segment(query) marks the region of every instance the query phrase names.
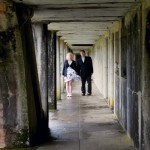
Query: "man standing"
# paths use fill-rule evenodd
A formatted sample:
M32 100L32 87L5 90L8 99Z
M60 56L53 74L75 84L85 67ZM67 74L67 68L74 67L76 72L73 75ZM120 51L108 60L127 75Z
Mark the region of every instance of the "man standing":
M92 94L92 90L91 77L93 73L93 66L91 57L85 56L85 52L86 51L82 50L80 52L81 57L77 62L78 74L81 76L82 86L81 85L82 96L85 96L86 92L86 88L85 86L87 80L88 86L88 94L86 95L90 96Z

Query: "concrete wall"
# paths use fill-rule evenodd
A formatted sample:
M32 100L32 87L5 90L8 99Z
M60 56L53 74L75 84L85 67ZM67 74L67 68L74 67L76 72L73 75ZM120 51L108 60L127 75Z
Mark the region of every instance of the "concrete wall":
M25 6L21 5L15 5L10 1L1 0L0 5L0 53L0 147L28 146L29 145L31 146L37 144L41 140L41 136L46 137L47 129L45 126L45 120L43 111L42 106L40 87L38 75L34 44L32 26L31 22L31 18L33 13L32 10Z
M14 11L12 2L7 1L1 1L0 4L0 10L1 8L0 15L0 60L0 148L13 145L17 138L18 132L22 132L24 128L28 130L29 126L28 108L27 101L27 94L26 87L24 61L23 47L22 44L20 31L18 27L18 24L16 14ZM24 144L28 144L28 134L26 138L26 143Z
M102 91L104 90L105 95L105 98L107 98L107 92L105 92L105 90L107 91L107 87L104 86L106 86L105 82L107 81L104 78L105 74L108 74L105 72L107 72L106 68L108 67L108 63L106 62L108 62L107 55L105 55L106 54L102 52L107 51L105 45L106 47L106 41L104 37L104 39L100 39L97 43L93 48L90 53L90 55L93 59L93 63L94 71L93 78L99 90ZM102 55L103 53L104 55Z
M90 55L92 56L94 65L94 73L93 78L95 83L100 91L103 95L108 101L110 108L113 108L114 112L119 120L121 124L131 138L136 147L142 150L149 150L150 148L150 99L149 95L150 83L150 61L149 42L148 28L146 33L146 22L148 13L150 10L150 2L147 0L145 0L135 8L128 13L120 22L113 24L109 31L105 35L101 37L90 51ZM150 21L150 14L148 19Z

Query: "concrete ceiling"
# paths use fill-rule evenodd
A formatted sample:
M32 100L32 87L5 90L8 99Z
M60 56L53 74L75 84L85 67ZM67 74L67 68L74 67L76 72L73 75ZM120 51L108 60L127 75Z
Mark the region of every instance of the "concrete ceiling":
M34 15L32 19L33 22L42 22L49 23L49 27L48 25L49 30L52 30L57 31L57 35L61 37L61 39L65 41L73 50L84 49L88 49L95 43L98 38L106 32L113 23L119 20L133 7L140 1L138 0L14 0L15 2L22 3L29 5L32 5L34 9Z
M53 22L49 24L48 28L49 30L53 30L58 31L57 35L61 36L61 40L62 39L71 47L69 48L76 49L90 49L88 48L92 46L85 46L88 44L94 44L97 39L99 39L99 37L105 33L112 24L112 22L63 22L53 23ZM79 45L81 46L72 46L75 44ZM85 44L82 46L80 45Z

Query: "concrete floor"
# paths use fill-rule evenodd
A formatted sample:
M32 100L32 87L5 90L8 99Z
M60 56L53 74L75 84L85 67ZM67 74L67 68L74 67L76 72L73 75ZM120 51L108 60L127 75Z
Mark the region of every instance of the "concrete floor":
M49 113L50 117L49 124L51 131L51 133L54 139L53 141L49 142L42 146L37 149L40 150L134 150L133 146L130 140L117 121L111 110L108 107L106 102L100 94L97 88L93 84L93 96L88 96L82 97L80 93L80 84L74 84L73 97L72 99L67 99L64 94L63 100L58 102L58 111L52 112Z

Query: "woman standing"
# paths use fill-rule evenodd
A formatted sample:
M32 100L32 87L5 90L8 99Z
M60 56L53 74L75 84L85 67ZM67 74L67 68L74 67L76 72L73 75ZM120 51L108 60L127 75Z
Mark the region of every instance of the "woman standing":
M62 73L64 77L64 79L66 83L66 87L67 97L72 97L72 84L73 80L78 80L81 78L77 75L76 71L77 73L77 67L76 63L73 59L73 55L70 51L68 54L67 52L67 60L65 60L63 69L63 73Z

